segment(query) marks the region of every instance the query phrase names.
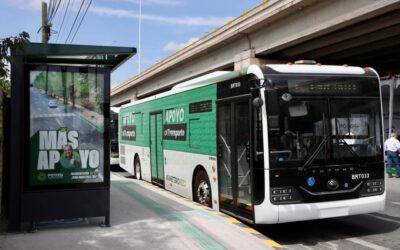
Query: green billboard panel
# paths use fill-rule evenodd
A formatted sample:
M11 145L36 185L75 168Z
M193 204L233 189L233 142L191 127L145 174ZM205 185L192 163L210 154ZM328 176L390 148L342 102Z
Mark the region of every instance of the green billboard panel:
M41 186L65 184L96 183L104 183L104 98L105 72L98 68L88 67L84 68L57 66L35 66L29 71L30 121L30 156L28 176L29 186Z

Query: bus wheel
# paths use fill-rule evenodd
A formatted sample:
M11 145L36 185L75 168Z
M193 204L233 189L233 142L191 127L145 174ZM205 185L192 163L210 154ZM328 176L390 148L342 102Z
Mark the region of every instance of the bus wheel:
M211 188L209 180L207 175L205 171L201 171L197 173L195 181L194 190L194 200L199 203L206 206L211 207Z
M135 174L135 178L138 180L142 180L141 173L141 168L140 161L138 157L136 157L135 160L134 166L135 170L134 168Z

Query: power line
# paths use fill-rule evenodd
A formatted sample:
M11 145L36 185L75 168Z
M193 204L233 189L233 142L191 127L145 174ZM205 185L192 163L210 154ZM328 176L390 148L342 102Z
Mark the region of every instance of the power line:
M82 2L80 6L79 10L71 27L71 29L69 33L65 42L66 44L73 30L77 19L81 11L83 5L85 1L86 0L82 0Z
M58 28L61 21L62 17L62 13L59 14L61 15L57 15L54 19L53 25L54 29L57 25ZM60 11L61 13L64 8L65 10L66 1L61 1L60 4Z
M47 14L47 18L49 21L49 18L51 11L53 3L53 0L50 0L49 4L47 8L48 8Z
M89 4L88 4L84 13L77 28L75 33L71 41L71 45L75 37L78 32L83 21L90 6L92 2L92 0L90 0Z
M49 22L53 20L53 19L56 15L56 13L57 13L61 3L61 0L56 0L56 2L53 1L52 9L51 11L48 20L49 18Z
M59 30L58 34L57 35L56 44L59 38L59 36L63 27L64 21L69 9L70 0L68 0L68 1L64 14Z
M74 6L76 2L77 4L77 1L72 0L71 3L69 11L67 15L64 29L65 32L63 33L66 33L67 27L68 26L71 15L71 14L73 11L75 7Z

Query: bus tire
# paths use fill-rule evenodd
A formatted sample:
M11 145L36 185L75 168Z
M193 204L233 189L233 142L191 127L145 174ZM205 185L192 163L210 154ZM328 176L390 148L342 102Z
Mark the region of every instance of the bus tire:
M139 157L136 157L134 162L134 166L135 178L138 180L142 180L141 171L141 166L140 162Z
M206 172L202 170L197 173L194 184L194 201L211 208L212 202L211 191L211 187L209 179Z

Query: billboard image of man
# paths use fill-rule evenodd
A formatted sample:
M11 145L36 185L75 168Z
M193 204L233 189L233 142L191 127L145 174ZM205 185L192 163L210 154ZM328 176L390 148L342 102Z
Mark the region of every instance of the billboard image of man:
M63 152L60 158L60 162L63 167L68 169L77 168L81 167L80 157L78 153L74 151L71 145L70 144L66 144L63 148Z

